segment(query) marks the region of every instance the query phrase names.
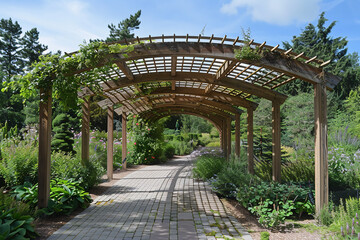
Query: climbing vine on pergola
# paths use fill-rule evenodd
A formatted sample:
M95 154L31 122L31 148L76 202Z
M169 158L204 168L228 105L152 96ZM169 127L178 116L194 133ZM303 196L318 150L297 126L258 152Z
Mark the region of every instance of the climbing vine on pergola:
M136 114L148 121L155 121L165 116L176 114L189 114L199 116L212 122L220 132L221 146L227 157L231 151L231 121L235 119L235 153L240 154L240 115L245 109L247 113L247 148L249 171L253 174L253 112L258 105L250 100L252 96L264 98L272 102L273 180L280 181L281 177L280 105L288 98L275 89L296 79L312 83L314 87L315 117L315 174L316 208L318 212L328 201L327 137L326 102L326 89L332 90L341 79L322 70L327 63L315 58L308 58L303 55L280 49L278 45L274 47L262 44L223 37L187 36L161 36L157 37L137 38L109 44L97 42L82 47L79 52L72 53L62 58L50 56L51 61L46 62L46 56L31 73L23 78L24 89L34 86L39 88L43 97L40 105L39 170L39 207L47 206L50 161L51 103L51 90L70 107L76 97L83 98L82 155L84 162L89 156L89 124L90 118L88 97L100 93L106 98L97 104L108 111L108 177L112 178L112 124L114 111L123 116L123 159L126 159L126 116L130 113Z

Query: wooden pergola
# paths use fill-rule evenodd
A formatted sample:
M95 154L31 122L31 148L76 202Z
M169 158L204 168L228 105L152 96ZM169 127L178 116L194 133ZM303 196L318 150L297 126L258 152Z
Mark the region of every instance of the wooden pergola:
M231 121L235 119L235 154L240 155L240 115L244 109L247 113L247 149L249 172L254 173L253 146L253 112L258 105L250 100L252 95L272 101L272 144L273 148L272 159L272 173L274 181L280 181L281 175L280 106L288 97L275 91L279 87L298 78L314 85L315 121L315 176L316 208L318 212L328 201L327 111L326 90L332 90L341 79L322 70L327 63L315 58L308 58L302 54L296 54L290 50L281 50L278 45L274 47L253 42L247 43L241 40L224 37L204 36L163 36L138 38L118 42L125 45L137 43L134 50L125 57L120 54L113 54L116 65L99 77L98 82L106 99L98 102L99 106L108 110L108 178L112 179L113 144L113 126L114 112L122 116L122 130L123 159L126 159L126 120L129 113L135 114L148 121L156 121L166 116L177 114L188 114L198 116L208 120L220 131L221 147L227 157L231 152ZM39 207L47 206L49 195L50 169L51 113L51 93L42 91L41 94L47 94L48 100L40 103L39 160ZM89 159L89 130L90 114L88 97L94 95L95 91L85 86L77 95L84 99L82 110L82 157L85 162ZM234 52L249 44L256 51L264 53L259 60L237 59ZM126 160L123 165L126 168Z

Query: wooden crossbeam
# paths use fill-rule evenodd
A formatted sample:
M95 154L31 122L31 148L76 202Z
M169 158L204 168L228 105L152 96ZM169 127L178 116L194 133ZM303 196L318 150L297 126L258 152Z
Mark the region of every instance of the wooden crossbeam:
M228 103L220 102L214 100L210 100L203 98L183 96L179 97L177 97L171 102L181 104L182 102L186 102L191 103L191 102L209 106L217 107L216 108L228 111L234 114L238 114L242 113L242 110L239 109ZM160 96L162 97L153 98L155 101L168 99L168 97L166 96ZM155 103L154 106L156 105Z
M224 77L235 67L237 63L236 61L232 61L226 60L223 64L217 71L215 77L216 80L220 79L220 78Z
M118 67L125 75L129 80L134 80L134 77L131 71L128 66L125 62L116 62L116 64Z
M215 84L208 84L204 91L205 94L207 94L213 90L215 86Z
M177 58L176 56L172 56L171 59L171 75L172 77L176 76L176 72Z

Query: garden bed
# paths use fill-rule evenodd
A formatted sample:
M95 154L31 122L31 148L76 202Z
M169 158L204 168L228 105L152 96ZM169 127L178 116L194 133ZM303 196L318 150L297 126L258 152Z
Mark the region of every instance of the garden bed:
M317 221L314 219L303 219L289 222L289 220L280 226L278 230L270 230L263 227L259 224L257 218L253 215L245 208L240 205L236 200L224 199L220 199L224 205L231 213L242 225L250 234L254 240L260 240L260 233L266 231L270 233L270 240L287 240L289 239L294 240L319 239L323 239L324 235L320 230L309 231L303 226L308 225L316 225Z

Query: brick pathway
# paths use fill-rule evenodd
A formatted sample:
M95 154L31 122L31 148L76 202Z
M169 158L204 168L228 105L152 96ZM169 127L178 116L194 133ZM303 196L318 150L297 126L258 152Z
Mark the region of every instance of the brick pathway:
M191 178L192 156L185 156L171 161L166 164L145 167L130 174L116 182L112 187L94 201L91 206L78 215L57 231L49 238L50 240L61 239L146 239L157 240L168 239L172 240L215 239L252 239L251 237L235 218L229 214L216 195L212 191L208 184Z

